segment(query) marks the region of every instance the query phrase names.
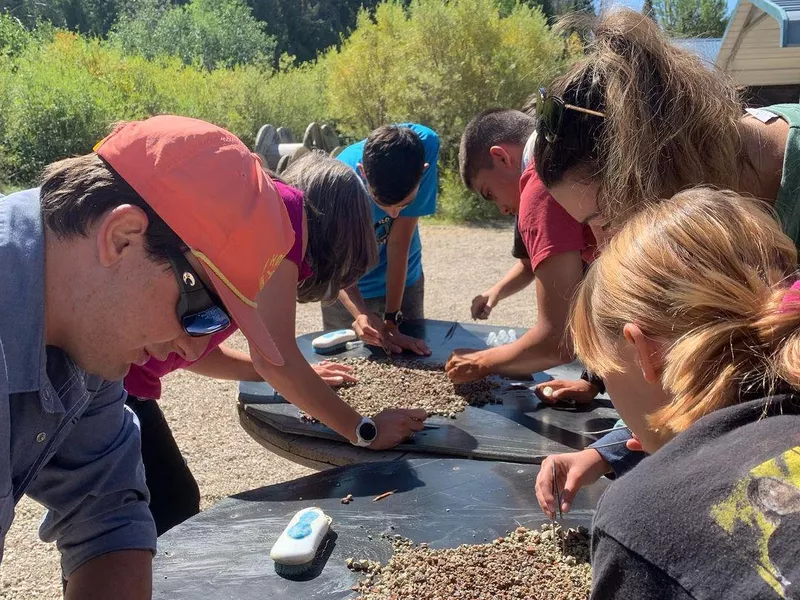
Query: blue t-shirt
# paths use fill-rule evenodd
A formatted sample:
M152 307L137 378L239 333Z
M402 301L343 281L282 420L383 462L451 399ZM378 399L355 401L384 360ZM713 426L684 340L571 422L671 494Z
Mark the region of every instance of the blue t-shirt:
M423 175L418 192L413 202L402 210L401 216L418 217L435 214L436 208L436 199L438 188L437 162L440 143L437 134L427 127L412 123L402 123L398 126L408 127L420 137L425 151L425 162L429 165ZM377 265L362 277L359 283L359 290L364 298L374 298L386 295L387 247L386 243L394 220L373 202L373 216L376 236L379 247L379 259ZM407 287L416 283L422 275L421 244L418 228L415 229L410 243L406 283ZM365 139L347 147L338 155L338 159L350 166L360 175L356 165L362 162Z

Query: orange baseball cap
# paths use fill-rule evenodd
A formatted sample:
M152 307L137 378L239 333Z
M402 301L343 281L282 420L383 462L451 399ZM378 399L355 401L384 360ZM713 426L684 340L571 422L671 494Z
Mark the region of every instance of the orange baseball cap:
M122 124L93 148L153 209L182 240L203 265L217 293L246 337L268 361L278 366L283 365L283 359L272 338L256 311L256 297L294 243L295 235L285 207L272 181L265 172L258 156L233 134L215 125L193 118L166 115Z

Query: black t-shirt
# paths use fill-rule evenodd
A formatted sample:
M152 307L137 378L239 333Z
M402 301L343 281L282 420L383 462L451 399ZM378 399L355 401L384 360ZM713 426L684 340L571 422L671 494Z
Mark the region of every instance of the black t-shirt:
M600 500L594 525L591 553L595 580L591 599L715 599L761 599L800 598L800 395L783 395L744 403L716 411L696 423L612 485Z
M514 239L512 251L512 256L517 259L527 260L530 258L519 230L517 217L515 215L514 222Z

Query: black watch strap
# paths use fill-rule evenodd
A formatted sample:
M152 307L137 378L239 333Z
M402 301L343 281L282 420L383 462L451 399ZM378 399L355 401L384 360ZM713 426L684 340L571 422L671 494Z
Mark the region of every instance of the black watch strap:
M603 380L598 376L592 373L585 369L580 378L588 382L593 385L599 389L599 394L602 394L606 392L606 388Z
M402 311L394 311L392 312L388 312L384 313L384 321L390 322L398 326L402 320Z

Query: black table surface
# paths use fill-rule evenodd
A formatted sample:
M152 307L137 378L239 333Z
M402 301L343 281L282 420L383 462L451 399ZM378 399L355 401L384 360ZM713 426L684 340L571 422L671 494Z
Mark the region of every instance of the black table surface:
M532 390L534 382L517 382L497 378L501 386L492 393L498 403L477 407L468 407L454 419L432 416L427 422L438 427L418 433L412 440L396 447L396 451L530 463L538 463L548 455L582 449L598 437L583 433L611 428L619 417L607 399L601 398L587 406L549 405L543 403ZM352 453L352 446L323 424L303 421L297 408L288 403L267 384L241 382L239 398L247 415L292 438L294 448L305 438L341 441L342 452ZM453 322L427 320L404 324L404 332L425 339L433 353L423 361L442 364L454 349L464 347L484 348L487 333L507 328L466 323L457 324L451 339L444 339ZM318 355L312 349L311 342L320 332L299 337L298 345L309 361L316 362L330 358L361 357L384 357L382 350L367 346L329 356ZM580 377L582 367L576 362L547 370L545 377L575 379ZM332 455L328 463L344 464ZM336 453L336 446L331 446L330 452ZM398 406L402 406L402 398L398 398ZM526 330L517 330L519 336Z
M391 546L380 534L399 535L438 548L489 541L520 525L535 528L548 521L536 503L534 485L539 467L535 465L456 459L414 459L343 467L233 496L180 525L160 537L154 566L154 599L168 600L285 600L354 598L351 588L359 578L343 564L347 557L386 561L391 557ZM321 547L312 569L300 578L288 579L277 574L269 555L271 547L297 510L316 505L333 519L332 532ZM601 481L579 491L571 512L561 521L564 526L590 526L593 510L608 482ZM397 493L377 503L372 498L391 489ZM345 506L339 500L349 493L356 499Z

